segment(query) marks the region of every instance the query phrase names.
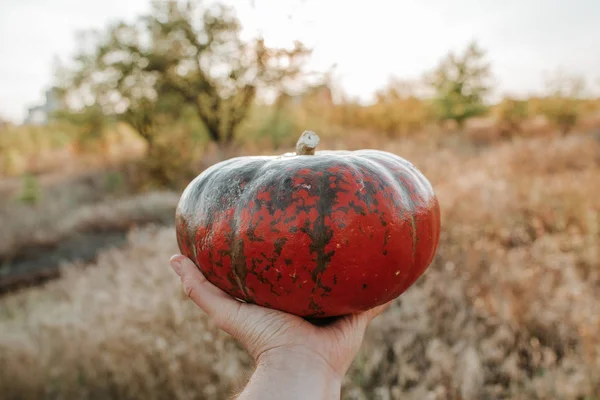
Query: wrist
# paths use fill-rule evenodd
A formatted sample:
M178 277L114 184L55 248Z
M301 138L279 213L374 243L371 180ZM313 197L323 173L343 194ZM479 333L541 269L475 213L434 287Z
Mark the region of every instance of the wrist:
M310 349L298 348L292 349L274 349L266 351L259 356L256 361L257 369L262 368L268 370L291 371L311 371L329 381L341 384L344 375L346 371L342 371L334 366L325 357Z
M341 396L341 384L343 376L334 369L325 358L309 350L299 349L289 350L273 349L262 354L257 358L256 369L250 381L238 399L253 399L258 398L266 400L275 399L294 399L339 400Z

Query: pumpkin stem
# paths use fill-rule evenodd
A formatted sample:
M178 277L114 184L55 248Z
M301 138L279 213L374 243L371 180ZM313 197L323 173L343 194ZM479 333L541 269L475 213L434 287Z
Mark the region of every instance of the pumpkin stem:
M319 143L320 139L316 133L312 131L304 131L300 137L296 145L296 155L315 155L315 149Z

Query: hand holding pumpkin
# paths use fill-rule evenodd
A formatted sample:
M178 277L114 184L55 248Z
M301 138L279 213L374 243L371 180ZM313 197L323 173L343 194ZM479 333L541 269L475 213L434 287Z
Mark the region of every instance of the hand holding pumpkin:
M193 262L183 255L177 255L171 258L171 266L181 278L184 291L195 303L215 321L218 327L231 335L243 345L256 361L257 371L239 399L252 399L255 393L260 399L279 398L320 398L324 395L338 398L342 379L359 349L368 323L387 307L388 303L365 312L342 317L327 325L317 326L298 316L236 300L209 282ZM300 383L301 387L293 388Z
M297 143L296 152L278 156L238 157L213 165L191 182L182 194L176 213L176 235L181 254L172 258L172 266L181 277L186 294L226 331L243 344L257 362L257 370L239 399L324 399L339 398L342 379L359 349L368 323L423 274L433 259L440 237L440 213L438 201L428 180L413 164L397 155L377 150L341 151L314 151L320 140L314 132L305 131ZM329 324L314 325L303 318L325 318L338 317Z

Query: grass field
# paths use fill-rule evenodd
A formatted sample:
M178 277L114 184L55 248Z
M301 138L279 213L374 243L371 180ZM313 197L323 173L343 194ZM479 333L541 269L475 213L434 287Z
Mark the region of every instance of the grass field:
M408 158L432 181L442 208L442 236L437 256L427 273L370 326L362 349L344 383L343 399L551 399L600 400L600 143L595 137L575 134L567 137L519 138L478 148L455 136L435 141L417 138L364 142ZM64 266L62 277L41 286L0 297L0 391L2 399L193 399L225 399L243 382L252 366L249 356L208 320L183 295L177 278L168 267L168 257L177 252L173 226L147 226L130 230L125 247L104 249L93 263ZM24 205L4 209L2 239L13 247L42 232L46 240L57 240L96 227L149 222L155 210L173 208L179 193L111 196L102 188L71 190L80 197L54 195L35 211L47 218L39 221ZM363 148L362 136L345 140ZM324 141L323 148L341 147L340 142Z

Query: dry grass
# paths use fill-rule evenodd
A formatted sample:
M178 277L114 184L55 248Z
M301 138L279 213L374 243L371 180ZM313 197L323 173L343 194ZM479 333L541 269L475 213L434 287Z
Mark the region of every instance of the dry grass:
M597 400L600 392L600 248L600 143L590 138L575 136L569 138L514 140L476 151L449 144L441 148L427 141L413 140L390 142L384 147L413 161L432 180L442 206L443 230L438 254L427 274L371 325L362 349L344 383L343 399L550 399ZM105 251L94 267L83 269L69 268L64 277L43 287L4 297L0 302L0 391L6 399L39 398L74 398L225 399L250 363L247 355L200 314L182 295L176 278L167 266L168 257L177 251L173 228L147 229L131 233L126 249Z
M53 186L40 184L40 200L36 205L30 205L19 201L17 197L7 195L0 207L0 258L9 257L31 246L50 246L82 232L121 230L125 230L134 225L150 222L171 221L179 196L169 192L123 197L119 187L114 184L110 174L91 174L62 182L53 182Z
M173 229L149 229L131 234L128 250L107 250L97 261L98 266L81 271L66 268L64 277L44 288L35 289L3 299L0 311L2 330L0 349L0 388L4 399L36 399L40 398L97 399L119 398L176 399L194 398L223 399L249 362L238 349L234 342L218 331L190 304L185 302L176 277L169 269L166 257L176 251Z
M86 142L86 148L81 148L82 132L77 127L64 123L54 123L46 126L11 126L0 133L0 177L7 176L17 176L23 173L46 173L56 171L76 170L80 172L83 165L88 166L101 166L111 163L138 158L145 152L145 144L133 129L126 125L120 123L107 127L95 138Z

